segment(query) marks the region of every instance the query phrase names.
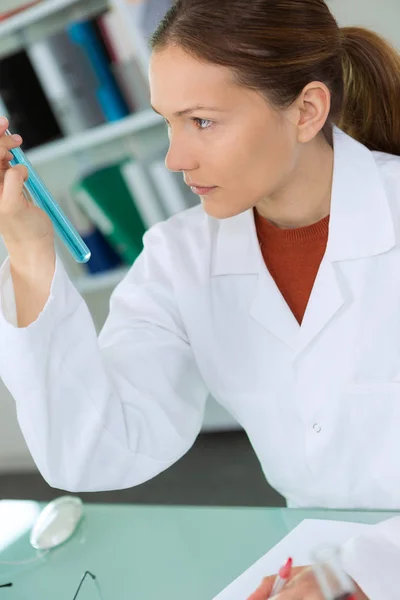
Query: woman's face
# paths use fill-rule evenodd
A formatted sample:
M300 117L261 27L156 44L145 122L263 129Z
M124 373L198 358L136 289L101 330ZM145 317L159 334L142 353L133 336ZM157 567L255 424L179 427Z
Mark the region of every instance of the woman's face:
M236 215L252 207L284 186L295 166L297 157L297 146L296 128L290 119L288 111L273 109L259 93L240 86L234 82L231 72L228 68L198 61L179 48L172 46L152 54L150 68L151 104L167 121L170 144L166 159L166 167L172 171L181 171L187 184L196 184L206 187L214 187L211 191L197 189L206 213L217 218L224 218Z

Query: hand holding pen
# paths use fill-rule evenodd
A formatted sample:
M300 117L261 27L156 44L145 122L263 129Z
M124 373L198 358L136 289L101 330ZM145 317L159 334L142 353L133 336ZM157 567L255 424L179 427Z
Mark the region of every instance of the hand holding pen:
M257 590L252 594L248 600L290 600L368 600L367 596L358 587L354 582L351 582L350 591L337 595L331 593L325 589L321 588L321 582L316 575L316 569L314 564L313 567L301 567L291 568L291 559L280 569L278 576L270 576L265 578Z
M292 558L289 557L286 563L282 566L277 575L273 585L272 590L270 594L270 598L273 598L282 591L288 582L292 574L292 570L293 562Z
M354 586L355 592L346 592L341 595L327 595L321 588L316 578L312 567L297 570L297 574L288 583L278 595L274 597L274 600L368 600L367 596L356 586ZM267 600L268 596L256 598L256 600Z
M298 569L294 570L292 566L293 562L292 558L288 558L287 562L279 570L278 575L264 578L264 579L258 589L252 594L248 600L267 600L274 597L282 591L287 583L293 575L293 571L297 571Z

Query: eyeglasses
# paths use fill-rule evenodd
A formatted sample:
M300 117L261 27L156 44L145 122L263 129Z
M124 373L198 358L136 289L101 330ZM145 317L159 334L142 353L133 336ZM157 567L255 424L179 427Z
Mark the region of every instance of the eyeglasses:
M85 571L80 581L72 600L77 600L78 596L85 581L85 580L88 576L91 577L95 584L100 600L103 600L100 587L97 579L95 575L89 571ZM13 583L8 583L4 584L0 584L0 588L11 587L12 587Z
M85 572L82 577L79 584L74 596L72 600L76 600L77 599L81 589L87 576L90 576L94 582L99 596L100 600L103 600L100 587L97 579L95 575L89 571L85 571Z

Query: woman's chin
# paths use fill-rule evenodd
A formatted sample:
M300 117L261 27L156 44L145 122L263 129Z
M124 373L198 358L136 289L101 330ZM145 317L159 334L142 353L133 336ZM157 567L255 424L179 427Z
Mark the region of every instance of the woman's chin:
M233 217L249 209L249 206L244 206L236 205L228 201L224 201L219 199L204 196L200 198L204 211L208 216L218 219L224 219L228 218Z

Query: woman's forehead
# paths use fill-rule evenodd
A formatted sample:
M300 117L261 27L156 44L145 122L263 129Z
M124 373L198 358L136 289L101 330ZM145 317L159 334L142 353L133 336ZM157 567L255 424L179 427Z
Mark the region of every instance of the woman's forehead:
M236 105L240 98L249 91L236 83L232 72L229 68L200 61L178 48L167 48L153 53L150 64L149 75L151 102L156 111L164 114L166 109L171 114L197 105L222 110L227 110Z
M201 60L187 53L181 48L174 46L170 46L152 53L150 64L149 75L151 83L161 81L169 80L173 83L175 80L186 81L192 85L197 84L201 85L204 80L209 84L222 85L229 83L233 83L234 80L232 71L227 67L222 66Z

